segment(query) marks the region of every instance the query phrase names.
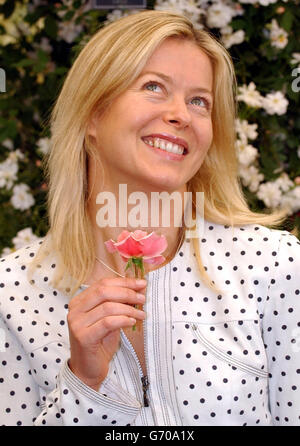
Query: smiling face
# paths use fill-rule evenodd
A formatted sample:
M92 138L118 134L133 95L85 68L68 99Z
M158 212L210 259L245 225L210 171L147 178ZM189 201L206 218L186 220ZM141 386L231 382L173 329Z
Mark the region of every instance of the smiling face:
M212 128L211 111L213 100L212 92L213 84L213 69L208 56L191 41L169 38L163 41L148 60L140 75L127 90L114 100L111 106L99 117L94 116L90 123L88 133L99 153L105 172L105 183L112 191L120 184L129 184L134 190L147 191L182 191L187 183L199 169L212 142ZM90 174L97 176L94 163L90 163L91 169Z

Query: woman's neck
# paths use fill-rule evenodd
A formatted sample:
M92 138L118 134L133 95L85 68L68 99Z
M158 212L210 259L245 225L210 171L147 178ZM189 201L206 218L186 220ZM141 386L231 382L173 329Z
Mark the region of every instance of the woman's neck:
M153 231L160 235L165 236L168 244L166 249L162 254L166 259L164 263L157 266L145 264L145 274L170 262L174 257L183 241L184 235L183 218L183 205L179 208L172 204L172 200L169 201L170 206L166 206L167 201L161 203L159 216L153 211L151 197L138 208L136 204L130 204L127 198L120 190L116 197L114 192L106 190L102 195L91 193L88 203L88 213L92 225L97 257L118 273L124 275L125 264L119 255L117 256L108 252L105 246L104 242L111 239L117 241L119 234L124 230L131 232L139 229L150 233ZM98 262L95 262L94 274L98 277L101 274L111 275L110 271ZM154 220L160 222L162 221L163 212L169 215L169 225L164 225L156 226L151 224ZM134 226L129 224L138 213L142 217L140 226ZM106 197L114 197L110 204ZM123 223L127 221L127 225L120 225L119 222ZM165 200L168 200L168 194L165 194ZM105 221L110 224L104 226ZM181 195L183 204L183 194L184 190Z

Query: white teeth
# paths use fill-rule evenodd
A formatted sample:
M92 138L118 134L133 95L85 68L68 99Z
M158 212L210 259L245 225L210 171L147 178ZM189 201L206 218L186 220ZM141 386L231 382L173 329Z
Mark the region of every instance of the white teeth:
M145 142L150 145L172 153L178 154L182 155L184 151L184 147L172 143L159 138L155 138L151 139L149 138L145 138Z
M158 140L159 144L159 148L160 148L164 150L166 149L166 145L165 141L161 140Z
M154 147L159 148L159 141L160 140L156 139L154 141Z

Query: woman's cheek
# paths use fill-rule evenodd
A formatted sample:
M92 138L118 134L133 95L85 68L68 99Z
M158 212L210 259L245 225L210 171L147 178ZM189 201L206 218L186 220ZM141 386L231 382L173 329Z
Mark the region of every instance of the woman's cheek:
M207 122L205 126L199 127L201 129L198 131L199 137L199 141L201 146L207 150L209 149L212 143L213 139L213 130L211 121L209 122Z

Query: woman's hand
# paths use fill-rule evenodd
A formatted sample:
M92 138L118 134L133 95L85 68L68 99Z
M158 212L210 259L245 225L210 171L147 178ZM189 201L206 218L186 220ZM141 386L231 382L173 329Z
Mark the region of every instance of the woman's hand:
M138 292L146 286L146 280L139 286L136 278L104 278L73 298L69 304L68 322L71 354L69 362L69 367L74 374L87 385L97 390L108 373L109 363L119 346L120 330L134 325L137 320L142 320L146 317L144 312L133 307L137 304L144 304L146 297Z

